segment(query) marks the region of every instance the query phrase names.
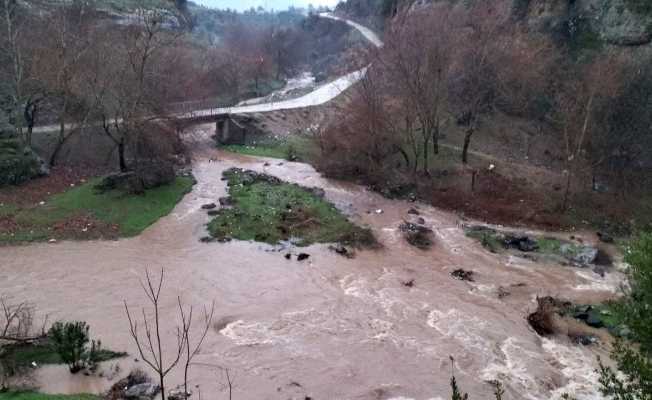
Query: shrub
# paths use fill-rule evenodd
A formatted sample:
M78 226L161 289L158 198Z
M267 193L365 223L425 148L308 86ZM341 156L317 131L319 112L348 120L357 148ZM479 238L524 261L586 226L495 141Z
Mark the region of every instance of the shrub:
M42 167L42 163L36 154L28 148L23 147L19 140L14 138L8 139L0 139L0 187L6 185L15 185L20 184L45 173Z
M652 304L652 234L648 233L640 236L628 250L625 259L630 266L628 273L629 287L626 298L615 306L617 318L631 331L630 337L640 345L639 350L621 340L617 341L611 353L611 358L616 362L617 372L601 363L599 368L601 392L609 398L616 400L652 400L652 362L650 358L652 351L652 313L650 313L650 304Z
M71 373L75 373L81 371L87 365L88 357L86 350L88 344L90 340L89 333L89 326L84 322L75 321L77 322L56 322L51 328L49 332L49 336L55 346L57 352L61 358L69 367ZM95 343L93 343L93 348L95 347Z

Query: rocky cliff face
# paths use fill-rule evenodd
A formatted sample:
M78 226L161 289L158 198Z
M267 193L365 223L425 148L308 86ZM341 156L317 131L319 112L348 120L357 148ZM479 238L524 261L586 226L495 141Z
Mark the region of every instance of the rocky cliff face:
M561 40L579 38L585 45L606 44L621 46L649 46L652 50L652 0L504 0L503 6L511 8L514 17L534 29L555 35ZM367 18L371 12L380 15L383 1L373 0L350 0L338 6L338 10L358 18ZM417 9L443 0L399 0L399 7L407 5ZM462 0L447 0L460 3Z
M524 18L527 24L536 29L559 33L565 33L570 36L577 35L594 35L594 39L613 45L626 46L640 46L649 45L652 41L652 6L648 11L648 6L644 4L645 0L511 0L515 16Z

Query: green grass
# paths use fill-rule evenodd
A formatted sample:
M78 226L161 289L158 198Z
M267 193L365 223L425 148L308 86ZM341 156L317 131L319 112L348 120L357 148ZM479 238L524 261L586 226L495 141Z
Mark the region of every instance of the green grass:
M539 247L539 252L543 253L554 254L558 254L560 251L563 243L559 240L554 238L542 237L537 239L537 243Z
M476 240L480 242L483 247L493 253L498 253L504 250L503 241L504 235L490 228L478 228L474 229L465 229L465 235Z
M6 392L4 393L0 393L0 400L98 400L101 398L99 396L88 394L62 395L56 395L46 394L34 392Z
M235 153L261 157L265 157L282 159L294 161L311 161L314 157L316 150L315 143L311 138L304 136L292 136L285 139L277 139L267 138L261 141L245 145L231 145L219 146L223 150Z
M63 193L55 195L46 200L45 205L23 208L7 205L0 207L0 216L11 216L18 223L21 228L12 234L4 232L0 234L0 243L14 243L38 241L46 240L56 236L52 229L55 225L75 216L88 215L109 226L117 226L119 237L130 237L135 236L164 216L170 213L175 206L192 187L195 180L188 177L179 177L172 184L149 190L141 195L129 195L116 191L99 194L95 191L94 186L99 180L93 180L83 185L71 189Z
M243 180L243 174L230 170L224 173L229 182L229 193L235 205L231 208L220 210L218 216L208 224L209 233L215 238L220 239L231 238L240 240L264 242L274 244L284 240L296 239L298 245L305 246L315 243L339 243L356 246L374 246L376 242L370 230L358 227L352 223L331 204L315 195L307 189L294 184L280 182L272 183L261 180L250 182Z
M126 195L121 192L110 192L103 194L97 194L93 187L95 181L56 196L52 198L50 205L44 208L48 214L72 214L79 211L89 212L98 219L108 224L118 224L121 235L128 237L137 235L162 217L170 213L178 202L190 191L194 183L191 177L179 177L171 184L146 191L143 195Z

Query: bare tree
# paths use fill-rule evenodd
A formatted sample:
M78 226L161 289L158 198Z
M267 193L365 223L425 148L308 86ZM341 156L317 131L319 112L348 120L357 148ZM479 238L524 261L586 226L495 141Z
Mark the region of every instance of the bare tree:
M0 10L2 14L0 20L0 28L2 32L0 39L0 83L3 94L8 98L9 121L13 126L15 135L27 146L31 146L31 126L25 132L26 118L34 115L32 112L37 104L41 89L31 71L35 41L27 36L32 30L25 27L39 24L35 16L25 11L24 7L16 0L0 0Z
M126 314L129 322L131 335L138 349L141 359L158 375L161 392L162 400L166 399L165 383L165 379L172 369L174 369L180 361L185 347L187 337L181 327L177 326L176 331L177 342L176 346L172 352L172 358L170 362L165 361L166 354L163 350L163 346L161 335L160 297L164 279L164 272L162 268L157 285L152 279L148 271L146 271L146 283L141 282L141 285L151 304L153 315L153 322L143 307L142 312L142 322L144 329L144 338L140 335L138 322L131 315L126 300L124 303Z
M178 297L178 305L182 323L182 330L186 346L185 345L186 350L184 368L184 389L185 399L191 394L188 388L188 380L189 370L193 359L198 354L206 336L210 328L214 313L215 302L212 303L210 310L204 309L202 328L198 337L196 343L192 344L191 335L191 330L193 322L193 307L190 306L189 311L185 313L180 297Z
M572 184L581 166L587 162L587 150L595 131L607 128L596 123L599 117L598 112L602 106L617 97L622 87L622 64L616 55L608 54L586 65L568 65L565 72L569 75L561 78L555 94L555 107L554 114L550 116L551 122L561 130L565 169L565 185L561 207L564 211L568 208L572 191Z
M26 302L22 302L13 304L6 298L0 296L0 307L2 314L0 314L0 340L11 342L30 342L41 338L45 336L47 321L47 316L44 320L39 333L34 333L34 306Z
M397 100L396 108L404 123L403 130L414 158L413 172L417 171L420 157L423 172L429 172L429 156L431 143L434 154L439 153L439 136L447 95L447 87L455 45L455 33L451 22L457 19L453 15L453 5L441 4L427 10L411 11L406 9L395 17L389 28L388 38L380 56L381 65L387 74L386 80L393 98Z
M108 79L102 81L108 85L104 91L98 90L103 96L99 102L99 113L103 122L103 129L108 138L113 141L118 150L119 169L125 172L128 168L126 154L127 146L136 144L153 118L165 115L165 106L162 101L161 86L157 84L158 76L157 71L162 60L156 59L162 50L171 46L182 36L184 32L171 32L165 26L165 14L158 10L149 10L139 9L138 16L140 23L132 25L119 32L106 32L108 39L118 44L117 48L111 48L111 53L115 55L108 59L107 71Z
M467 11L464 23L464 29L459 31L464 43L463 49L456 58L454 70L450 84L450 91L452 92L453 106L458 115L458 123L466 127L461 159L464 164L468 163L468 152L473 135L477 130L480 115L484 112L490 111L495 105L497 87L497 72L498 64L495 59L502 53L501 46L506 46L499 37L503 21L500 4L494 0L490 0L476 3Z
M47 48L49 55L46 59L50 61L39 75L49 77L49 90L58 101L58 114L59 131L56 143L49 160L50 166L55 166L65 143L82 129L93 110L92 106L86 105L81 108L79 102L83 85L82 81L89 78L84 68L87 64L86 55L96 37L93 37L92 26L96 22L93 16L93 11L87 4L80 2L62 5L54 9L50 17L45 39L49 41ZM68 119L74 110L82 110L74 115L77 123L71 126Z

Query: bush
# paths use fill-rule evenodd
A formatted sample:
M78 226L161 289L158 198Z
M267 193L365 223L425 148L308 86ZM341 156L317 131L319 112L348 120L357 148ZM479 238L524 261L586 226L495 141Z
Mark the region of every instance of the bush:
M84 322L75 321L77 322L56 322L49 331L49 336L55 346L57 352L61 358L69 367L71 373L75 373L80 371L85 368L89 359L89 355L86 350L88 344L90 340L89 331L89 326ZM93 342L92 350L95 348L95 343Z
M44 174L47 172L44 167L42 161L33 151L23 146L18 139L12 138L8 139L0 139L0 186L21 184L33 178Z
M650 358L652 351L652 313L650 313L650 304L652 304L652 234L648 233L640 236L628 250L625 259L630 266L628 273L629 287L626 298L615 306L617 318L631 331L630 337L640 345L638 349L621 340L617 341L611 353L611 357L616 363L618 372L600 363L599 367L601 391L607 397L616 400L652 400L652 362Z

